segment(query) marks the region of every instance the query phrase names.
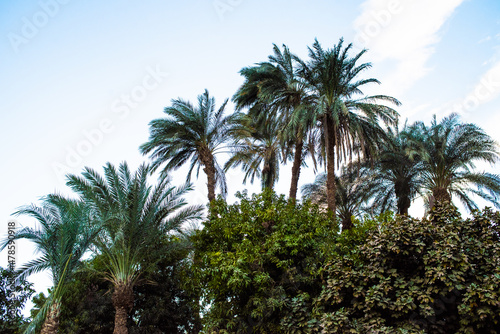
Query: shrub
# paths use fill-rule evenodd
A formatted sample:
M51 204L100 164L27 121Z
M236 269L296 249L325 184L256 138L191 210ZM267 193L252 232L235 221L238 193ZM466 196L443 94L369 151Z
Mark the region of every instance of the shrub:
M287 202L283 196L279 197L270 191L249 198L244 194L239 194L240 204L229 205L221 199L212 203L210 215L203 229L194 236L194 241L196 253L195 266L207 312L203 315L205 333L307 333L317 325L311 317L312 303L322 290L321 274L326 257L331 251L332 244L338 232L338 225L324 213L308 203L301 205Z
M398 216L381 224L380 228L369 230L365 244L360 246L358 252L334 257L326 269L327 284L317 301L316 313L324 333L396 333L495 333L500 326L500 215L488 209L473 214L473 218L463 220L453 206L443 205L434 208L428 219L414 219L404 216Z

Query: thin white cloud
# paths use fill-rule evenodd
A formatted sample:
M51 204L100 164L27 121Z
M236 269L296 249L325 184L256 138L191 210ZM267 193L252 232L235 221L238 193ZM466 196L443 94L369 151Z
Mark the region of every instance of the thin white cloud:
M454 101L447 103L437 110L436 113L443 116L454 112L463 115L469 114L478 109L482 105L487 103L499 97L500 95L500 61L497 61L481 76L469 92L462 97Z
M426 112L432 107L430 103L416 104L411 102L409 103L405 103L400 107L399 107L398 111L400 115L400 122L402 125L407 118L410 124L414 122L416 120L422 120L421 118L421 114Z
M416 81L426 75L430 70L426 65L440 39L440 31L444 24L454 11L465 0L366 0L361 6L362 12L353 23L356 31L355 44L360 47L367 47L370 51L370 56L373 61L394 61L394 70L389 77L384 78L384 86L398 95L410 88Z
M480 44L490 41L492 38L490 35L486 37L479 40L478 43L479 44Z

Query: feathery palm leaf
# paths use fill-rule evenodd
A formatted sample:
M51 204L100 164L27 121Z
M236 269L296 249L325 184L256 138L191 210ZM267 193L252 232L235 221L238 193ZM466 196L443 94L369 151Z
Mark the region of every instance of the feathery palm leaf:
M67 184L90 206L92 206L96 217L102 224L102 230L94 242L98 252L104 256L108 265L105 277L114 285L113 302L116 310L115 321L115 330L119 329L126 332L126 317L133 304L133 286L139 282L142 273L155 265L160 259L163 250L156 247L167 234L180 230L182 223L200 219L202 206L187 206L186 200L182 196L192 188L187 184L177 188L170 185L170 180L164 172L160 175L155 187L148 185L148 178L152 172L153 168L147 165L141 165L135 173L131 172L128 166L124 161L117 170L110 162L104 168L104 178L95 171L87 167L81 176L69 175Z
M427 191L430 198L429 202L432 206L433 201L452 201L452 196L456 196L470 211L478 207L469 195L476 195L490 202L500 209L499 197L500 193L500 176L496 174L479 172L474 171L476 162L487 162L492 164L498 161L500 157L497 143L480 128L473 123L461 123L457 114L453 114L444 118L438 123L435 115L429 127L422 122L417 122L409 139L413 145L410 153L415 156L419 156L423 163L423 189Z
M24 264L17 272L18 279L23 279L32 274L47 270L51 272L53 289L46 302L38 315L24 333L33 333L40 329L49 314L54 317L57 329L59 306L66 289L66 284L71 277L82 265L81 259L87 251L99 232L100 226L93 221L90 208L83 202L65 198L59 195L49 195L42 199L42 206L31 205L23 207L13 214L31 216L37 220L39 228L24 227L16 233L14 239L27 239L35 244L36 252L41 253L39 257ZM7 245L8 239L0 247L0 251Z
M260 178L263 191L266 188L272 189L279 177L279 165L283 157L281 149L280 140L279 123L272 117L263 118L264 113L260 113L259 116L251 114L244 120L246 124L247 130L246 134L241 134L235 141L233 148L233 154L224 166L224 170L235 167L241 166L245 174L243 182L245 183L249 178L252 184L256 176Z
M387 210L394 210L400 214L408 214L408 210L412 202L419 194L421 195L423 164L419 157L415 155L410 156L409 152L412 145L408 138L416 129L412 126L405 124L400 132L397 126L394 130L388 127L385 139L380 144L380 151L376 160L372 163L365 163L361 168L370 175L367 181L370 185L373 195L371 208L373 213L381 213Z
M370 186L366 181L367 175L364 175L353 169L344 168L341 176L336 178L336 190L337 214L342 223L342 231L352 227L352 217L360 217L363 212L363 205L372 195L372 190ZM315 203L325 206L327 205L327 176L325 172L317 175L313 183L304 185L301 190L304 199L308 199Z
M265 112L267 118L272 118L279 123L280 143L283 156L291 157L293 152L292 175L289 198L296 199L297 186L300 173L300 168L304 163L304 156L310 151L304 150L306 136L314 124L313 113L309 112L309 96L305 85L297 75L296 66L296 56L291 53L287 46L283 44L283 52L277 45L273 45L273 54L268 57L268 62L259 63L257 66L244 68L239 72L245 77L245 81L232 98L239 110L246 107L259 112ZM260 104L264 104L267 108L254 108Z
M208 197L211 202L215 197L215 187L219 188L223 197L228 192L224 173L218 164L215 156L223 150L227 148L226 143L236 129L238 114L224 115L224 111L227 103L227 98L218 110L216 109L215 100L206 90L202 95L198 96L198 103L196 107L189 102L181 99L172 100L172 105L164 109L167 118L153 120L150 124L150 134L149 141L140 146L141 154L150 154L153 170L163 165L163 173L177 169L190 161L190 166L186 181L190 183L192 171L197 167L197 176L202 165L207 177Z
M367 157L374 156L380 140L385 134L378 122L382 122L388 125L392 125L396 123L398 115L395 110L379 103L384 102L399 105L399 101L389 96L379 95L356 98L363 93L361 89L366 85L380 82L374 78L364 79L357 79L361 73L371 67L370 63L358 64L358 61L367 50L363 50L352 57L348 56L353 44L350 44L344 48L342 38L332 49L323 49L317 39L309 50L309 63L296 58L299 65L298 74L307 85L317 121L323 129L322 134L324 138L324 149L327 171L328 209L336 212L335 169L339 167L342 160L352 160L354 154Z

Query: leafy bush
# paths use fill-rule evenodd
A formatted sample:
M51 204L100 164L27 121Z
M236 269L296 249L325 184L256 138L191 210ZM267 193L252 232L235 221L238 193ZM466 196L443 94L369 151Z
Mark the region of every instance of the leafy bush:
M15 272L0 267L0 333L5 334L12 334L21 333L21 328L27 324L27 320L22 316L21 312L25 304L35 291L33 289L33 284L23 279L21 280L16 280ZM15 294L15 298L12 298L12 294Z
M309 204L295 205L287 202L283 196L279 197L270 191L249 198L244 194L239 194L240 204L229 205L221 199L212 203L210 216L203 229L193 237L196 252L195 267L206 309L203 319L205 333L305 333L316 326L316 321L310 319L313 299L318 296L322 288L321 276L323 265L338 231L338 225L316 207Z
M482 212L475 212L473 218L464 220L453 206L445 205L434 208L429 218L421 220L400 216L381 224L380 228L368 231L366 243L350 255L334 257L326 267L327 284L317 302L316 314L320 320L323 332L330 333L457 333L495 333L500 326L500 215L487 209Z

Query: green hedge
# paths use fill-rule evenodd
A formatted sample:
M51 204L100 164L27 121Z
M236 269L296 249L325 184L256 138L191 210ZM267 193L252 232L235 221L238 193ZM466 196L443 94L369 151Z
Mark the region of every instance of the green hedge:
M455 208L450 206L441 206L433 210L429 218L420 220L399 216L382 224L378 228L368 232L366 243L349 256L335 257L327 266L327 283L317 303L316 314L325 333L496 333L500 325L500 215L487 209L481 212L475 212L472 219L462 219Z

